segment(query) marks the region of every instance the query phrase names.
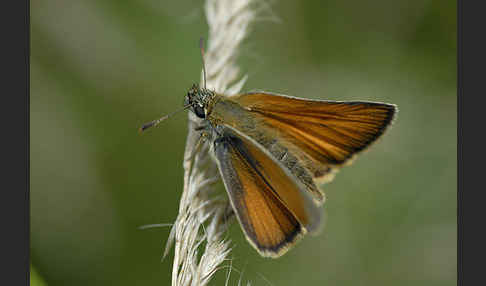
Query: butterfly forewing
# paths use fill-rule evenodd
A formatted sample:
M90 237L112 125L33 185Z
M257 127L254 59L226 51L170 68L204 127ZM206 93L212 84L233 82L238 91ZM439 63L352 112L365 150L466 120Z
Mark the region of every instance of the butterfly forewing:
M318 226L320 217L318 208L304 191L304 187L297 181L293 179L290 173L254 142L239 136L226 128L224 135L215 140L214 147L214 152L220 172L234 210L242 228L251 244L264 256L277 257L281 255L307 231L312 231Z
M324 196L316 184L331 180L336 169L346 163L356 154L367 147L381 135L392 120L396 109L394 105L370 102L342 102L311 100L260 92L242 94L222 100L215 106L212 116L217 119L223 124L234 129L241 135L252 139L270 152L274 158L281 162L306 188L314 197L317 202L323 202Z
M362 150L379 137L392 120L396 107L392 105L372 102L341 102L310 100L265 93L246 93L232 99L261 118L265 124L269 125L283 135L289 143L308 154L312 158L322 164L333 165L339 165L344 163L356 153Z

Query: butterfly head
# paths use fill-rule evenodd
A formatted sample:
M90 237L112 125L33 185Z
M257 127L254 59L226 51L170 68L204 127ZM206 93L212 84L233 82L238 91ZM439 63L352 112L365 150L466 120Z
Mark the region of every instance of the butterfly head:
M209 113L209 108L214 97L214 92L204 88L200 88L198 84L194 84L188 91L184 101L184 107L189 105L191 110L200 118L205 119Z

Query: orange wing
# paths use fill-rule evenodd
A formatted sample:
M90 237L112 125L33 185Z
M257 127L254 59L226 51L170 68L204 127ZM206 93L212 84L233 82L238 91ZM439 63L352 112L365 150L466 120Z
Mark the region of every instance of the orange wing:
M289 148L305 161L307 159L311 161L306 165L319 164L323 167L328 166L327 170L314 168L313 175L317 179L328 174L329 167L342 165L354 155L364 149L381 136L393 119L396 109L395 105L371 102L342 102L311 100L273 94L265 93L248 93L230 98L255 115L261 124L277 132Z
M234 210L246 237L262 256L277 257L285 253L305 232L314 230L318 226L320 218L319 210L300 184L292 178L286 170L254 143L248 140L237 136L227 128L223 136L215 140L214 150L220 172Z

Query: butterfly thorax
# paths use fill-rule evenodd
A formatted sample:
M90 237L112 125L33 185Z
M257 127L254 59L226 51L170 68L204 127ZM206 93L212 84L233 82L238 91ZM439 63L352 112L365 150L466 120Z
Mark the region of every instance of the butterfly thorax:
M205 88L201 88L198 84L194 84L189 90L185 98L184 106L190 105L193 112L200 118L205 119L211 112L214 105L219 97L215 92Z

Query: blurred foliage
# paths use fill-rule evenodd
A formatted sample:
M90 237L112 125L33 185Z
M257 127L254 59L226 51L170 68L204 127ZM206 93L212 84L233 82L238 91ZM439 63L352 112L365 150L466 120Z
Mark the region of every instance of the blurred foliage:
M47 285L45 282L36 270L31 264L30 267L30 284L28 285L35 286L43 286Z
M323 210L326 216L325 230L320 235L306 238L285 256L276 260L262 259L246 242L237 223L231 227L228 236L233 242L231 283L250 280L253 285L456 285L456 1L422 0L399 1L315 0L310 1L272 1L271 10L263 13L241 50L240 65L249 78L244 90L259 89L303 97L337 100L370 100L396 103L400 111L393 127L380 141L337 175L325 188L328 199ZM172 256L160 261L169 228L138 230L139 225L171 222L176 218L182 183L182 160L186 131L186 116L179 115L143 136L138 136L137 128L142 123L179 108L187 89L199 79L201 63L197 39L208 34L201 1L123 1L103 0L70 1L40 0L31 2L31 165L31 256L37 271L49 285L170 285ZM212 285L223 285L226 271L219 271ZM281 21L271 21L274 15Z

